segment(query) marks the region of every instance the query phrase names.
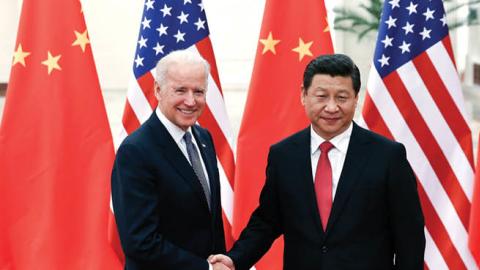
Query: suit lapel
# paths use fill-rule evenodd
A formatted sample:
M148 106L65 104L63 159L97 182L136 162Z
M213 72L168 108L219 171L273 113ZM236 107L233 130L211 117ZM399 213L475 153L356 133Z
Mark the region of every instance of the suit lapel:
M153 140L159 144L162 149L162 153L164 157L168 160L170 164L177 172L188 185L194 190L198 197L202 202L207 210L208 210L207 202L201 185L192 167L168 131L158 118L154 112L151 117L147 121L154 134Z
M353 124L353 128L345 160L339 181L332 207L331 213L327 227L327 231L333 226L340 215L342 210L350 195L358 179L365 164L369 157L368 145L369 143L368 137L366 136L365 131L354 123Z
M298 176L298 184L300 189L299 196L301 197L300 200L306 200L305 205L308 206L315 223L316 227L319 228L319 232L323 235L324 234L321 223L317 202L315 191L313 178L312 174L311 159L311 141L310 126L301 132L299 139L295 148L291 150L296 152L297 159L300 166L297 171L299 175Z
M214 154L212 146L210 142L199 132L198 127L194 126L193 125L192 130L198 145L203 160L207 171L209 181L211 198L211 207L212 211L216 207L215 202L220 201L216 197L219 191L219 187L218 187L216 178L215 169L215 164L212 162L216 162L216 157Z

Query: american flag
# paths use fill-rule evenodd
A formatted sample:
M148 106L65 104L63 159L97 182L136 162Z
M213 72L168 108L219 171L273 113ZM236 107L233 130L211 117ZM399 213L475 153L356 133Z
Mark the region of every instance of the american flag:
M214 55L209 37L209 31L205 11L201 0L147 0L144 7L133 67L133 78L129 86L123 119L123 130L121 136L122 140L148 118L158 104L153 92L154 78L154 68L159 59L174 50L185 49L197 52L210 63L211 69L209 79L207 95L207 106L199 120L199 124L208 129L212 135L217 154L218 165L220 173L222 204L226 239L228 248L232 243L231 230L234 177L233 135L227 115L224 102Z
M418 188L426 223L426 238L425 269L478 269L468 248L468 236L469 216L472 197L474 173L471 132L468 125L460 82L455 65L444 8L441 0L391 0L384 3L372 68L369 76L363 114L363 119L368 128L403 143L407 147L408 158L418 179Z

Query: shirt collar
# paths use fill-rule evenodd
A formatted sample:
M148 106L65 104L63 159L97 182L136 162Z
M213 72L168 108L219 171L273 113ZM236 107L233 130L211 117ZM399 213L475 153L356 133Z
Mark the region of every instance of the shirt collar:
M349 126L345 131L344 131L338 135L329 140L337 150L344 154L346 154L348 147L353 128L353 124L351 122ZM311 140L311 154L314 154L318 149L321 143L322 143L326 140L317 134L314 130L312 125L310 126Z
M170 121L161 111L157 106L155 112L157 116L161 122L165 127L176 143L179 144L183 138L183 137L186 132L182 129ZM190 126L187 130L187 131L191 133L192 131Z

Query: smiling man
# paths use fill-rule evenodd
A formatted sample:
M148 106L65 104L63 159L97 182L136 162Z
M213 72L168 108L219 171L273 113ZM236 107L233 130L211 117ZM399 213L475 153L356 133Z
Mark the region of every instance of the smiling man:
M207 62L197 54L186 51L175 51L161 59L157 65L154 90L158 103L158 107L146 122L124 140L117 152L112 175L112 198L115 216L122 246L126 257L125 269L134 270L161 269L165 270L174 269L227 269L221 263L209 264L206 259L209 254L225 252L225 244L221 208L219 176L213 142L209 132L195 124L205 108L209 66Z
M339 54L321 56L311 61L305 69L301 91L301 101L312 125L270 147L266 176L266 181L261 193L258 207L252 215L248 224L231 250L225 255L210 256L210 262L222 262L232 269L242 270L250 267L263 256L276 238L284 235L284 269L299 270L338 270L349 269L382 270L401 269L422 270L425 244L424 222L416 187L416 179L407 160L404 146L362 128L353 122L360 86L360 75L357 67L348 56Z

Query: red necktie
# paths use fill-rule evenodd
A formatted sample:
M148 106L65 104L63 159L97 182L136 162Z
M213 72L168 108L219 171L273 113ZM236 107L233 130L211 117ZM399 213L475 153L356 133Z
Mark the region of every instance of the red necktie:
M317 200L317 204L319 211L324 231L326 231L326 228L331 209L332 203L332 170L330 162L328 157L328 153L334 146L330 142L326 141L319 146L321 152L317 167L315 177L315 183L314 183Z

